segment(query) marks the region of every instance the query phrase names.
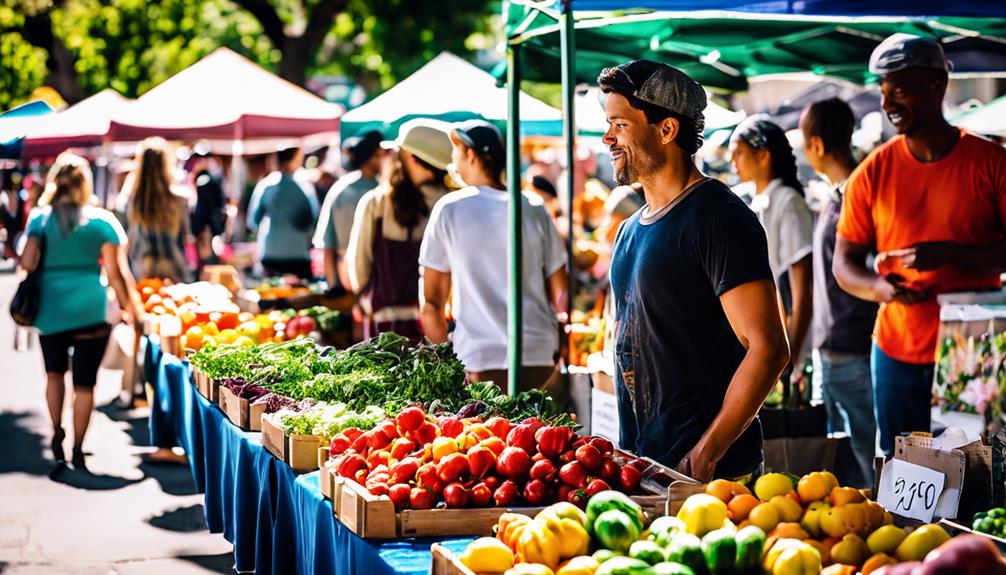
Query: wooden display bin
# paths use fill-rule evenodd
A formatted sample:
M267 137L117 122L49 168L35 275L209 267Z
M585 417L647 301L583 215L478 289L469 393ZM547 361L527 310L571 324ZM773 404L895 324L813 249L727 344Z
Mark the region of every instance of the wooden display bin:
M277 427L267 418L263 417L261 420L262 444L267 450L280 460L285 462L287 459L287 444L285 434L283 430Z
M265 405L256 405L246 399L236 396L227 387L220 387L218 394L218 404L234 425L245 431L261 431L261 417L265 409Z
M430 572L430 575L478 575L471 570L459 561L450 550L438 543L434 543L431 547L432 560Z
M336 475L334 470L328 462L319 467L319 482L321 491L324 497L332 502L334 515L338 516L341 499L341 492L344 479Z
M322 446L320 436L294 434L286 436L285 431L274 425L268 418L260 417L263 446L271 453L279 459L287 463L296 472L309 472L319 469L319 450Z
M194 383L198 393L211 402L219 405L218 383L207 376L197 369L193 368Z
M444 536L490 535L500 516L506 512L519 513L533 517L544 507L486 508L408 510L396 511L390 497L373 495L364 487L352 480L342 479L338 519L354 533L363 538L372 539L394 539L407 537Z

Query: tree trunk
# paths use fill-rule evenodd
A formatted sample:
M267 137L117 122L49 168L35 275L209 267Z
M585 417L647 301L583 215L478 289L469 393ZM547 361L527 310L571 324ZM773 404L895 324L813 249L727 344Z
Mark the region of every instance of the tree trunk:
M46 10L25 18L24 37L31 44L47 51L46 63L49 74L48 80L53 87L71 105L83 100L85 96L75 69L75 58L73 54L59 38L53 32L50 12Z
M302 87L306 85L307 75L307 69L314 51L316 47L308 45L303 36L295 38L289 37L284 38L278 70L279 76L294 84Z

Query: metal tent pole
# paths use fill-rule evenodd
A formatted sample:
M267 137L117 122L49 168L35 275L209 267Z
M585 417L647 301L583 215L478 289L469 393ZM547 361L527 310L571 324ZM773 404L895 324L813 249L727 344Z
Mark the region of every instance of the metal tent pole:
M567 224L568 228L567 241L567 266L568 286L566 307L567 321L571 320L575 282L573 262L574 234L573 207L574 203L575 185L574 177L576 152L575 148L576 128L574 104L576 80L575 65L575 44L574 17L571 0L563 0L560 21L561 66L563 102L563 137L565 145L566 161Z
M522 205L520 151L520 117L519 102L521 77L520 70L520 46L510 44L507 49L508 118L507 129L507 181L510 193L509 212L510 234L509 250L508 347L508 392L512 395L516 395L521 379L523 332L522 301L522 238Z

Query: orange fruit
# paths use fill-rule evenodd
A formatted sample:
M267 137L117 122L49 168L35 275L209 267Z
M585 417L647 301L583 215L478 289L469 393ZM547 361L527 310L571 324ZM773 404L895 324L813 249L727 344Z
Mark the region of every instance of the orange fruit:
M733 496L730 481L722 479L715 479L706 486L705 492L719 499L725 503L729 502Z
M762 502L749 511L748 520L753 525L757 526L767 533L771 532L778 524L780 521L779 513L775 505L767 502Z
M201 326L207 335L216 336L220 331L216 324L211 322L207 322Z
M732 520L736 523L743 521L747 519L752 509L760 504L759 500L751 494L740 494L731 498L728 504L728 510L730 511Z

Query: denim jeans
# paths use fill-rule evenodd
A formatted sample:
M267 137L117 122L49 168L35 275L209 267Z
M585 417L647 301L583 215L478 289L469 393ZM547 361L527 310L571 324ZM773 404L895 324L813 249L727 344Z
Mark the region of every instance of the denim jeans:
M918 431L929 432L931 423L931 404L934 369L934 364L912 364L899 361L886 354L874 343L871 359L871 364L875 391L877 420L880 434L880 445L885 455L892 456L894 449L894 438L902 433Z
M871 382L870 359L869 355L835 354L816 348L813 352L814 378L814 390L821 390L827 414L829 434L843 432L849 436L852 449L860 471L851 483L860 486L872 486L873 472L873 461L877 451L876 423L874 409L874 390Z

